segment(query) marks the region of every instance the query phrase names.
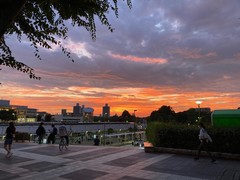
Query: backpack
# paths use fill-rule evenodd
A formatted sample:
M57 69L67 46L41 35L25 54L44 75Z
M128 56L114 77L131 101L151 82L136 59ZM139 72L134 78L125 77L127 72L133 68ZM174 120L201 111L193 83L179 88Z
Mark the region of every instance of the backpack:
M37 128L36 133L38 136L41 135L41 130L39 126L38 129Z
M36 133L38 136L43 135L46 133L44 127L41 126L40 125L36 131Z
M212 139L205 129L203 129L203 138L206 139L207 142L211 142L212 144L213 140Z
M205 135L207 136L207 142L208 142L212 143L213 141L209 134Z
M60 126L59 129L59 135L62 136L66 136L67 134L67 130L65 126Z

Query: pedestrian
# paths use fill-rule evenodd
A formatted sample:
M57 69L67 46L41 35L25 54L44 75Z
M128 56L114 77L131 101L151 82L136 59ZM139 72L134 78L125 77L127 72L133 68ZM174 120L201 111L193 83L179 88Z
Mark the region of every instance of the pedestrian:
M47 140L47 144L50 144L51 141L53 145L55 142L55 137L57 134L57 129L54 124L51 125L52 129L51 128L50 133Z
M66 127L65 122L62 121L62 124L59 128L59 133L60 139L63 138L65 138L67 146L69 145L69 141L68 132Z
M199 137L200 143L198 147L197 157L195 157L195 160L198 160L200 156L202 150L205 149L205 150L209 156L212 160L212 162L215 162L216 161L209 150L209 144L212 143L212 140L210 136L207 132L205 127L203 123L199 123L199 126L198 126L200 130L199 131Z
M99 146L100 141L97 135L96 138L94 140L94 144L95 146Z
M13 140L15 136L16 130L16 129L13 122L10 122L9 125L6 130L6 135L4 143L4 148L7 152L6 158L7 157L11 157L13 153L11 151Z
M45 136L46 132L44 126L43 128L43 124L45 123L41 122L37 130L36 129L36 133L38 137L39 144L42 144L43 142L43 137Z

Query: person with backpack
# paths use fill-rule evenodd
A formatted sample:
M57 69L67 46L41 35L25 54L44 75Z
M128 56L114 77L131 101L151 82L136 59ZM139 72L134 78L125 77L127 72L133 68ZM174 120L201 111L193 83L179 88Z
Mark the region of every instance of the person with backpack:
M195 157L195 160L198 160L200 156L201 150L204 149L205 149L207 153L212 160L213 164L216 161L209 150L209 143L212 143L212 139L208 133L207 132L205 127L203 123L199 123L199 126L198 126L200 130L199 131L199 137L200 143L198 147L197 157Z
M57 131L58 131L54 124L50 125L52 126L52 130L51 128L50 133L47 140L47 144L50 144L51 141L53 145L55 142L55 136L57 135Z
M69 140L68 133L67 129L65 125L65 122L62 121L62 124L59 128L59 133L60 139L63 138L67 139L66 140L67 147L69 144Z
M6 158L7 156L8 158L12 156L11 148L13 140L15 136L16 129L13 122L10 122L9 125L6 130L6 135L4 143L4 148L7 152Z
M42 144L44 135L46 134L45 127L44 129L43 124L45 123L41 122L37 130L36 131L37 137L38 135L38 140L39 144Z

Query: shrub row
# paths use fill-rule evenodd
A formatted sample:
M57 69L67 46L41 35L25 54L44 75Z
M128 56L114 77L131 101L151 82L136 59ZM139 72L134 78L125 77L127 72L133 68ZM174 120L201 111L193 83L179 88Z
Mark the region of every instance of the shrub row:
M15 137L16 138L14 138L16 142L20 141L24 142L26 140L30 141L30 134L26 132L16 132Z
M153 122L148 125L146 131L147 140L152 143L156 147L165 147L170 148L183 149L196 150L199 144L198 136L199 132L197 125L190 125L190 126L183 124L162 123L158 122ZM208 134L212 137L213 141L210 147L213 152L240 154L240 128L221 128L207 127Z

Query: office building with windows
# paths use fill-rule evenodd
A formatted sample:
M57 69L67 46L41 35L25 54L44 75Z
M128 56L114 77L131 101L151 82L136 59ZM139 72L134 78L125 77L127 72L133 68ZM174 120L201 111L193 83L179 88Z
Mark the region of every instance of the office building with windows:
M28 108L28 106L11 105L9 100L0 100L0 110L10 110L10 109L15 111L16 113L15 115L17 119L16 122L34 122L36 121L37 113L37 109L33 108Z
M79 104L78 102L75 107L74 105L73 108L73 116L78 117L82 115L82 108Z
M103 106L102 111L102 116L106 117L110 117L110 106L107 105L109 104L105 104L105 106Z

